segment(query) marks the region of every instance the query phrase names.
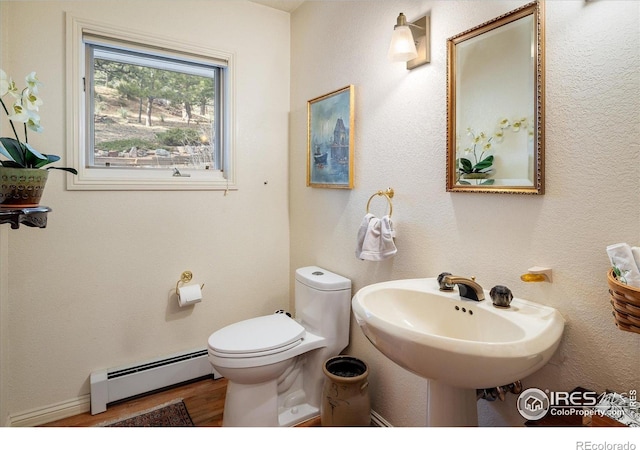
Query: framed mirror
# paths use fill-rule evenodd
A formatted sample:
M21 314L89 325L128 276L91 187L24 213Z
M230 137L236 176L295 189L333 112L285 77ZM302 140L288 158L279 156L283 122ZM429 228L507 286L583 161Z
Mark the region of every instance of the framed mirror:
M535 1L448 39L447 120L447 192L461 192L544 194L544 31L542 2Z

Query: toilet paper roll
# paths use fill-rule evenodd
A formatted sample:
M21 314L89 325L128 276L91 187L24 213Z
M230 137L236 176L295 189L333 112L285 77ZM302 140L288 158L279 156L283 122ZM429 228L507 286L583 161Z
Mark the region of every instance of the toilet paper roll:
M202 294L201 287L197 284L183 286L178 288L178 302L180 307L182 307L196 303L200 302L202 299Z

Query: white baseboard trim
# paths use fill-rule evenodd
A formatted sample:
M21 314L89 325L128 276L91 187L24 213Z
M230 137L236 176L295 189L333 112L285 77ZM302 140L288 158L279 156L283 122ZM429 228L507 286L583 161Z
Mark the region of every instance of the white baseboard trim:
M380 427L392 427L394 426L390 423L379 414L373 410L371 410L371 422L373 426Z
M13 427L34 427L90 411L90 394L86 394L78 398L35 409L9 416L8 422L8 426Z
M21 413L9 416L5 426L10 427L34 427L58 420L64 419L75 415L85 413L90 411L90 394L86 394L78 398L31 410ZM393 427L393 425L372 409L371 411L371 424L376 427Z

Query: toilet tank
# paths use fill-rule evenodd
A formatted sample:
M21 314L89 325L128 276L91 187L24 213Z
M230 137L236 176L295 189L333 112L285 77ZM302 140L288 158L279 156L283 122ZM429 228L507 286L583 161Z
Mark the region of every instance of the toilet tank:
M328 346L336 355L349 344L349 337L351 298L351 280L316 266L310 266L297 269L295 275L295 307L296 319L309 331L327 339Z

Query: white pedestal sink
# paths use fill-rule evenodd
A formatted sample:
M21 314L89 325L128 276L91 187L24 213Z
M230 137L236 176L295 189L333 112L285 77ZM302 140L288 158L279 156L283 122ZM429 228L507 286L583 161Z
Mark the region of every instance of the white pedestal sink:
M513 299L509 309L493 307L489 294L485 289L485 300L479 302L461 299L457 289L452 292L441 292L436 278L425 278L393 281L374 284L360 289L353 298L352 307L356 320L366 336L384 355L406 369L428 379L427 426L477 426L476 389L496 387L508 384L530 375L546 364L558 347L564 327L564 320L558 311L553 308L518 298Z

